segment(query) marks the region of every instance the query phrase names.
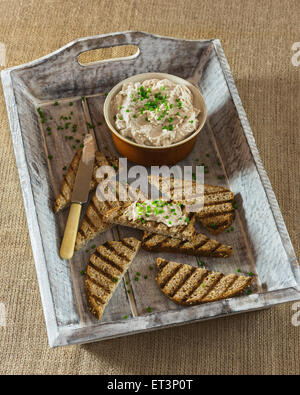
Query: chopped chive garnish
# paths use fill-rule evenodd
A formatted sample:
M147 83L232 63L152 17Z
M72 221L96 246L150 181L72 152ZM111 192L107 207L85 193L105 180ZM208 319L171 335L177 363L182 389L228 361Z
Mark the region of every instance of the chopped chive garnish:
M83 148L84 146L84 144L82 142L80 145L80 148Z
M208 153L207 152L206 157L210 157L210 154Z
M48 135L52 135L52 132L50 131L49 130Z
M144 275L144 279L147 279L149 277L146 275Z
M130 294L131 290L130 292L130 289L127 289L127 293Z
M151 313L152 312L152 308L149 306L146 308L147 312Z
M108 96L108 92L105 92L105 96Z
M124 315L123 318L124 319L128 319L128 315Z
M49 161L50 160L54 159L53 158L53 157L50 153L48 156Z
M252 294L252 290L249 290L247 291L248 295Z
M67 166L64 166L62 169L65 171L67 168Z
M239 269L238 267L237 272L240 273L241 271L240 267Z
M73 106L74 103L73 102L69 102L69 106Z
M238 205L237 202L234 202L233 205L234 209L238 209Z
M55 106L59 105L59 103L60 102L56 101L54 103Z
M149 270L152 271L153 269L153 267L151 266L149 266Z
M211 223L210 222L209 227L213 228L216 228L217 227L216 223Z
M253 276L254 275L253 272L248 272L249 277L250 276Z
M95 243L94 245L91 246L92 249L95 249L96 247Z
M202 261L198 258L197 261L199 267L203 267L204 266L204 262Z
M81 271L80 272L81 275L85 275L87 273L83 270Z
M134 279L135 281L139 281L139 277L136 276Z
M194 121L192 120L190 120L191 125Z
M139 276L142 274L140 272L136 272L136 275Z
M97 125L100 126L102 125L102 122L98 122Z
M118 278L115 277L113 280L113 282L116 282L114 283L118 282Z
M84 103L85 100L85 97L83 97L85 96L81 97L81 99Z

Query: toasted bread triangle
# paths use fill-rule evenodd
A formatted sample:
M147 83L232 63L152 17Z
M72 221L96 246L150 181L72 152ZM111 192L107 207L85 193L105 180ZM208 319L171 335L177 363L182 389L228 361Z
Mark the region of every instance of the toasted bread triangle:
M130 237L117 241L110 241L98 246L94 254L91 255L89 263L86 272L85 284L89 309L95 315L98 320L100 320L107 305L112 296L128 268L133 261L140 247L141 242L135 238Z
M56 199L53 208L54 214L61 210L68 206L70 202L74 184L80 161L82 153L82 149L79 149L75 154L67 170L64 180L62 184L61 190ZM97 185L101 180L97 180L96 175L97 170L101 166L113 166L116 170L118 167L118 162L116 159L109 156L99 151L95 152L95 162L92 179L90 185L90 189L91 191L95 189Z
M235 217L235 211L233 206L234 194L229 189L219 186L215 186L207 184L204 184L204 207L196 213L196 217L197 221L211 233L214 234L219 234L232 225ZM170 193L170 198L175 197L176 190L181 192L183 196L183 204L185 199L182 180L175 179L173 178L167 182L164 177L158 176L149 176L149 182L159 189L163 193ZM194 181L191 184L193 188L197 187Z
M194 236L192 240L188 241L156 234L144 232L142 243L142 248L148 251L153 252L170 252L186 254L196 256L217 257L224 258L232 255L233 249L231 246L225 245L215 240L211 240L206 236L202 234L198 233Z
M157 258L158 275L157 280L159 286L166 297L176 303L187 306L195 305L207 302L211 302L236 296L253 284L253 277L245 276L239 276L235 274L224 275L223 273L211 271L202 268L198 268L188 265L169 261L161 258Z

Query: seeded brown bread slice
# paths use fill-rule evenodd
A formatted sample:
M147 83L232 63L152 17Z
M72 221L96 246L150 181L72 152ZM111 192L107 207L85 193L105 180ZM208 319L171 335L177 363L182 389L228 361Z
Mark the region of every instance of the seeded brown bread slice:
M141 242L135 238L131 237L116 241L109 241L102 245L98 246L95 253L91 255L86 272L85 284L89 309L95 315L98 320L100 320L107 305L125 273L135 257L140 247Z
M97 196L97 192L95 192L92 197L81 222L79 229L77 233L75 245L75 251L79 250L88 244L92 240L100 234L106 231L115 225L104 221L104 215L112 209L116 209L123 205L125 206L129 204L127 201L125 202L118 200L111 200L107 199L99 200ZM116 197L118 198L121 192L127 191L132 200L141 196L140 192L136 193L132 190L128 184L124 185L116 181ZM113 188L109 185L110 189Z
M231 246L225 245L215 240L211 240L206 236L202 234L197 233L191 241L181 240L176 238L150 233L145 232L143 236L142 243L142 248L148 251L153 252L170 252L181 253L195 256L216 257L224 258L228 257L233 254L233 249Z
M60 191L55 201L53 210L55 214L56 213L61 210L65 208L70 202L74 184L82 153L82 149L79 149L75 154L69 166ZM90 186L90 190L94 190L101 179L97 180L96 177L96 172L100 166L112 166L116 169L118 169L118 161L117 159L104 154L104 153L97 151L95 154L95 163L94 167L93 174Z
M174 302L181 305L188 306L195 305L207 302L211 302L219 300L233 297L239 294L249 287L253 284L254 277L240 276L233 274L225 275L222 273L210 271L202 268L198 268L188 265L169 261L158 257L157 262L158 272L157 281L160 288L164 295Z
M231 226L235 218L235 211L233 206L234 194L229 189L219 186L215 186L207 184L204 184L204 207L196 213L196 220L211 233L216 235L222 232L226 229ZM163 194L170 191L170 198L173 198L178 190L183 192L183 187L182 180L171 178L168 182L165 178L158 176L149 176L149 182L158 188ZM195 192L196 182L193 181L191 191ZM183 198L182 203L185 204L184 199L189 198L182 192Z

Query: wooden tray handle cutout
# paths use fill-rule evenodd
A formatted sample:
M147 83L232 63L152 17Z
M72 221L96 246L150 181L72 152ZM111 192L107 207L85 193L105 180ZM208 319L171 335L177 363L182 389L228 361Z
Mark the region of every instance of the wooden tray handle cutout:
M77 58L79 64L83 66L88 66L93 65L97 63L103 62L123 60L127 60L132 59L138 56L140 52L139 47L135 45L120 45L111 47L95 49L86 51L81 53Z

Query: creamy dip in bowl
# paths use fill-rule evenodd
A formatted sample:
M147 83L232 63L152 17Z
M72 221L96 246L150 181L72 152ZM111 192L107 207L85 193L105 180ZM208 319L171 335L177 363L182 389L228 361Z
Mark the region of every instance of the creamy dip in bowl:
M132 76L120 82L110 90L105 100L103 110L105 121L110 130L114 145L122 157L126 157L131 161L145 166L158 165L172 165L184 159L191 151L195 144L197 136L203 128L207 115L205 102L198 88L189 82L179 77L163 73L145 73Z
M114 117L116 128L122 136L127 138L139 144L153 146L167 146L183 140L190 135L197 129L199 122L198 117L200 110L193 105L193 95L190 89L186 85L175 83L167 79L148 79L144 81L130 82L123 84L122 88L114 98L113 105L115 112Z

